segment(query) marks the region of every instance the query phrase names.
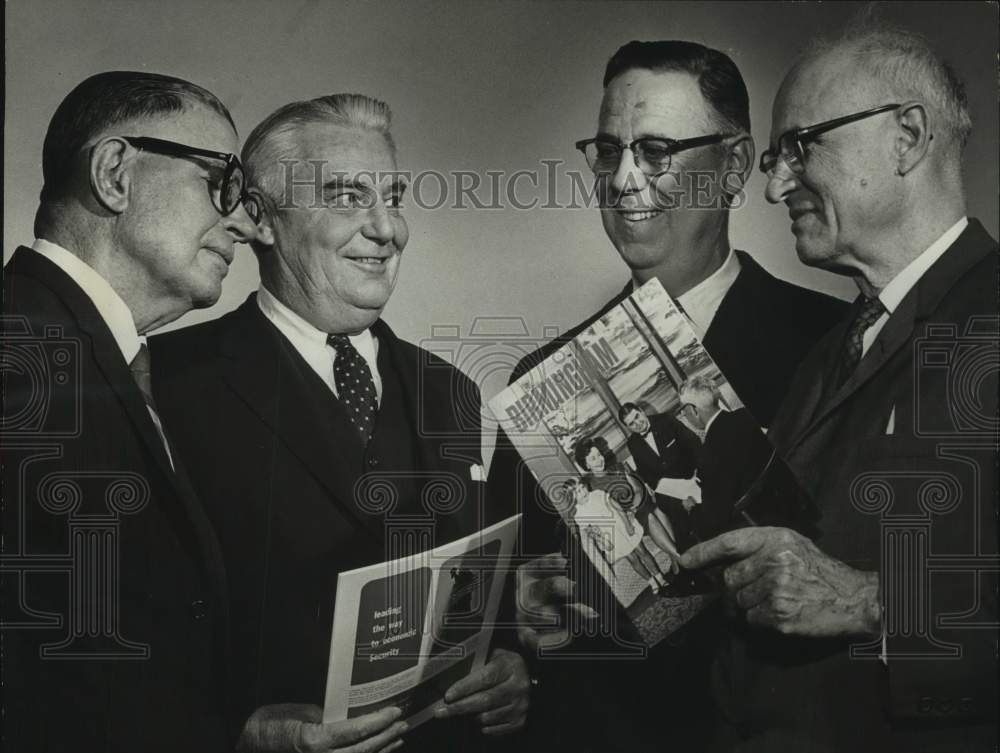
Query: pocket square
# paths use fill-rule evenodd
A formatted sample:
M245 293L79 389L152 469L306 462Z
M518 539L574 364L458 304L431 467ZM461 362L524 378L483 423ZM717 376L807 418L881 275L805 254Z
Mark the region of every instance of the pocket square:
M470 478L474 481L481 482L485 481L485 473L482 465L476 464L472 464L469 468Z

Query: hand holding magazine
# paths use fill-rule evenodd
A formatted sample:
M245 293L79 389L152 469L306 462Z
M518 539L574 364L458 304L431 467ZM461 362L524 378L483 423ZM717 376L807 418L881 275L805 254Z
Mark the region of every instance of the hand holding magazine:
M727 530L748 525L784 525L798 528L812 518L812 507L783 462L777 458L758 422L751 416L702 345L688 320L654 278L490 401L488 405L565 524L564 552L581 552L629 618L642 642L652 646L678 628L718 596L719 588L704 572L683 571L679 556L696 542L708 540ZM582 600L595 606L605 602L604 593L580 593Z

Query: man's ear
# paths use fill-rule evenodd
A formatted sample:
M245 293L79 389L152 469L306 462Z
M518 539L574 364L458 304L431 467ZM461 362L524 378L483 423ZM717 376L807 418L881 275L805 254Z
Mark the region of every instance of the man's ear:
M269 203L258 188L250 188L247 192L247 202L252 205L248 209L248 215L255 221L256 231L255 243L269 248L275 245L275 236L273 224L273 212Z
M735 138L735 142L730 146L726 163L726 170L721 181L722 189L729 198L730 207L737 208L746 200L742 198L744 188L754 167L755 162L755 145L752 137L748 134L743 134Z
M910 102L901 106L897 112L898 132L896 136L894 146L897 165L897 175L904 176L923 160L929 150L930 143L933 139L925 107L917 102Z
M115 214L122 214L128 207L132 175L129 169L134 160L135 152L131 152L128 143L119 137L108 137L99 141L91 147L89 161L89 178L91 190L96 200L106 209Z

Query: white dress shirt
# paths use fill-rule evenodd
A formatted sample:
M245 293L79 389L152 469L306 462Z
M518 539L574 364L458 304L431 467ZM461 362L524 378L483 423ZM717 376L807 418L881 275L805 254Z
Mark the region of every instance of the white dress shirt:
M711 324L724 298L740 273L741 267L739 260L734 251L730 249L728 255L722 265L711 275L678 297L677 302L683 309L699 338L703 339Z
M261 284L257 296L257 303L262 313L282 334L335 395L339 397L335 383L333 367L336 359L336 350L327 343L328 333L319 330L279 300ZM375 386L377 401L381 404L382 384L377 365L378 343L369 328L356 335L349 335L348 339L368 364Z
M947 251L968 225L967 217L963 217L947 230L919 256L912 261L878 293L878 297L886 310L882 315L863 335L862 356L866 353L889 318L904 298L934 263Z
M131 363L146 342L146 336L138 334L133 316L127 305L112 287L99 273L78 257L59 245L43 239L36 239L31 246L33 250L50 261L72 278L94 305L103 321L107 325L127 364ZM172 468L173 464L172 455L159 417L154 410L147 405L147 409L162 441Z
M59 245L43 239L36 239L32 245L32 249L50 261L72 278L94 304L121 351L126 363L131 363L147 338L138 334L131 311L114 289L99 273L78 257Z

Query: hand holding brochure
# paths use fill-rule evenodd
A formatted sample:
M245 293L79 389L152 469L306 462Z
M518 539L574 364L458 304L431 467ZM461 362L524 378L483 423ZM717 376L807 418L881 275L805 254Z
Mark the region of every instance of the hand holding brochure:
M431 717L433 708L450 686L485 663L520 516L515 516L468 536L421 553L339 574L323 722L340 721L361 716L389 706L400 706L411 728Z

